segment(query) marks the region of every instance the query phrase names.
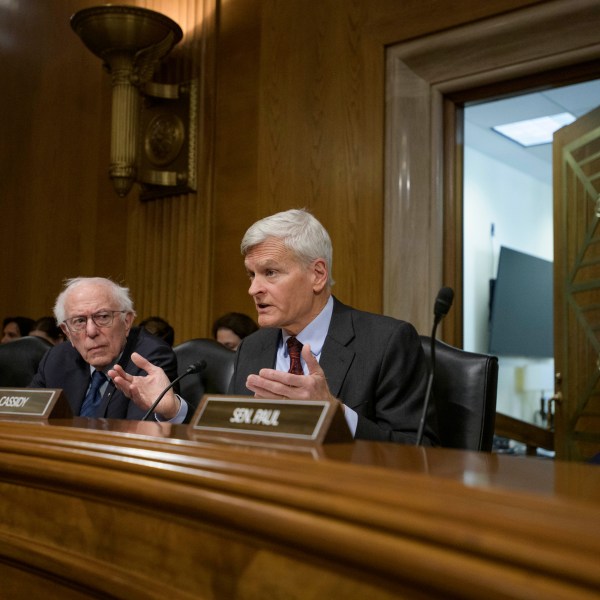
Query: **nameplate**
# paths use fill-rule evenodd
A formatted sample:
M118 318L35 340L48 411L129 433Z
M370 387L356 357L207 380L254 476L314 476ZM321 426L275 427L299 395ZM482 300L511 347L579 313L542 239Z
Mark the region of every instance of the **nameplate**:
M352 441L352 436L344 417L341 405L336 400L285 400L257 399L245 396L204 395L190 425L192 434L204 434L230 440L287 443L312 445L316 444Z
M4 388L0 388L0 419L34 419L69 418L73 416L67 401L61 389Z

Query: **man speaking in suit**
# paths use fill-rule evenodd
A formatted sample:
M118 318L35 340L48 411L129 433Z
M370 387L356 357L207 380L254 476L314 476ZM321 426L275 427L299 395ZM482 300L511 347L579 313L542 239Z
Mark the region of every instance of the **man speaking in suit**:
M163 341L141 329L131 327L136 314L128 290L108 279L79 277L68 281L56 301L54 311L56 319L68 340L50 349L42 359L30 387L63 389L74 415L138 420L142 419L158 394L146 396L127 394L117 388L110 378L116 373L112 369L114 365L144 379L150 394L162 389L177 376L177 362L172 348ZM187 403L174 394L162 400L155 410L156 419L182 423L187 415Z
M332 246L328 233L317 219L305 210L288 210L260 220L250 227L242 240L241 248L250 282L249 294L254 298L261 330L243 339L237 351L234 374L229 389L230 394L253 394L258 398L320 399L335 398L343 403L345 417L355 437L363 439L415 443L422 413L427 381L427 368L419 337L413 326L406 322L357 310L343 304L331 295ZM430 417L425 427L423 440L425 444L437 444L437 437ZM301 347L300 360L294 359L294 347Z

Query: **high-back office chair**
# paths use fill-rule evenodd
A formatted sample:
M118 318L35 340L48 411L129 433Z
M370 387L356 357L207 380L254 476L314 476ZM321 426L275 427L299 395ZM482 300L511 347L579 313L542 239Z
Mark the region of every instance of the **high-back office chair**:
M38 337L32 336L26 336L5 344L0 344L0 387L13 387L17 388L26 387L30 382L37 371L40 360L51 347L49 343Z
M464 351L440 341L436 341L435 358L435 369L432 390L432 400L436 408L440 441L443 447L456 448L471 450L491 451L494 433L498 375L498 359L494 356ZM421 342L427 358L431 360L431 338L421 335Z
M180 394L190 405L189 419L193 415L204 393L226 394L233 373L235 352L212 339L206 338L196 338L183 342L173 348L177 358L178 366L178 375L184 373L190 364L202 360L206 361L206 367L198 373L188 375L179 382Z

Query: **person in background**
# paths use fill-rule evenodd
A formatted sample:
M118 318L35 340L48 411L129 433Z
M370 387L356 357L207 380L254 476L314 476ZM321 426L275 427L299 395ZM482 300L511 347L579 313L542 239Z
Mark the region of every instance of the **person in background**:
M37 372L29 386L35 388L62 388L75 416L139 420L143 418L163 389L177 377L177 361L172 348L162 340L140 328L131 327L136 315L128 290L109 279L98 277L80 277L68 280L57 298L54 309L56 320L70 343L59 344L49 349L40 362ZM155 410L154 418L182 424L187 414L188 404L173 393L162 399ZM126 394L114 385L115 378L123 377L124 369L136 374L140 380L144 380L147 395L136 394L134 389L128 388Z
M235 351L239 345L242 339L258 330L258 326L252 318L244 313L230 312L216 319L212 328L212 334L214 339L228 348Z
M62 342L66 339L61 329L57 324L55 318L51 316L40 317L34 324L33 327L29 333L30 336L34 336L43 339L52 345L55 345Z
M170 346L174 345L175 334L174 329L166 320L158 316L152 316L143 320L139 323L139 327L143 328L150 333L166 341Z
M35 322L33 319L26 317L19 316L15 317L8 317L4 319L3 324L2 336L0 343L7 343L15 340L21 337L27 336L33 327Z

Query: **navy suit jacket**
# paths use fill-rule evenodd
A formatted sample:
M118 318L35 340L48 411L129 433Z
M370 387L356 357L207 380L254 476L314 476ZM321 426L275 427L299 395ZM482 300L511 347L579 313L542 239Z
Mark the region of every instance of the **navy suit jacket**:
M90 366L68 340L53 347L45 354L40 363L37 372L29 386L36 388L59 388L63 390L74 416L78 416L90 382ZM120 362L127 374L141 375L146 374L130 360L131 353L135 351L155 365L162 367L171 381L177 377L177 359L171 347L164 341L140 328L131 328ZM142 419L146 412L129 399L109 381L95 416L101 418L108 418L138 420Z
M332 318L319 361L327 380L331 393L359 414L355 438L362 439L415 443L423 409L427 383L427 364L417 331L411 324L393 318L360 311L345 305L334 298ZM237 351L234 371L229 390L230 394L251 395L245 384L248 375L258 373L261 368L275 368L277 350L282 332L277 328L264 328L243 339ZM435 416L431 409L424 430L423 444L438 444L435 423Z

